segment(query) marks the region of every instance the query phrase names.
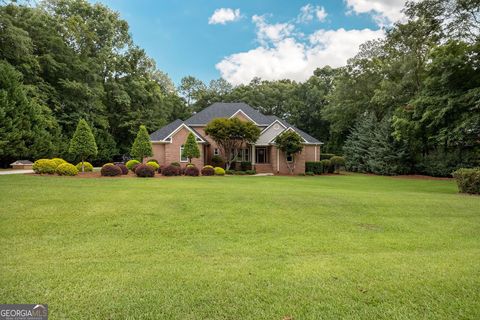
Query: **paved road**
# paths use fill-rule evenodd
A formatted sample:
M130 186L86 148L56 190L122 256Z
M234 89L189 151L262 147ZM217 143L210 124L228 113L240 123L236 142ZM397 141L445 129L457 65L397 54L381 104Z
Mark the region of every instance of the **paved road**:
M29 170L19 169L17 170L0 170L0 175L18 174L33 173L33 170Z

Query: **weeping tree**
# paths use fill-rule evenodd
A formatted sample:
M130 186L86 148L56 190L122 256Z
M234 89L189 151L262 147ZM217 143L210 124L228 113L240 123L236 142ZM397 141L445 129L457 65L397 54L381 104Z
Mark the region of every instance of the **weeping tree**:
M190 164L193 158L199 158L200 156L200 151L197 144L194 134L190 132L186 140L182 153L182 157L187 158Z
M143 163L145 157L153 156L152 146L150 140L146 127L143 125L141 125L138 132L131 149L131 155L138 160Z
M291 175L294 172L296 163L296 157L303 149L303 140L295 131L291 130L287 130L277 136L275 140L276 147L285 154L285 161Z
M84 172L84 162L88 157L97 155L98 151L94 136L90 127L84 119L80 119L77 126L73 136L70 142L69 153L81 159L82 166L81 167L81 171Z
M237 158L239 151L249 143L255 143L260 135L260 130L257 126L250 122L242 121L237 118L217 118L208 123L205 129L205 133L211 137L215 141L224 157L226 165L226 170L230 169L232 162Z

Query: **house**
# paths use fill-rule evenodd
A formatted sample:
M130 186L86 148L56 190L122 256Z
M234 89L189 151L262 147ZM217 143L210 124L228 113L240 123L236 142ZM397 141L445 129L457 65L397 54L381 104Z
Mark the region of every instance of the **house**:
M14 169L32 169L33 164L31 161L27 160L18 160L14 162L9 165Z
M199 168L210 163L211 159L214 155L220 155L220 150L216 144L204 131L206 125L215 118L229 118L236 117L243 121L249 121L258 126L261 130L260 136L255 144L245 146L240 152L236 162L247 161L252 162L252 166L258 173L267 173L288 174L289 170L286 161L290 161L285 154L276 148L274 140L281 133L287 130L293 130L301 136L304 142L304 147L301 153L295 157L295 173L304 173L306 161L319 161L322 143L308 134L277 117L264 115L245 103L215 103L185 120L176 120L154 132L150 136L153 149L153 157L161 164L169 164L173 162L178 162L183 166L189 161L181 156L183 146L190 132L194 134L200 150L200 157L191 160Z

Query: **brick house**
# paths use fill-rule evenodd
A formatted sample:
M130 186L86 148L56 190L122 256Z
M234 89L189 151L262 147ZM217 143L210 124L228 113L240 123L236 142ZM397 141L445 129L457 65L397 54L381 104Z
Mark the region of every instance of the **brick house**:
M154 132L150 136L153 149L153 157L161 164L169 164L173 162L179 162L182 166L188 163L187 159L181 157L183 145L190 131L194 134L200 150L200 157L192 159L192 163L200 168L209 163L213 155L221 155L216 143L204 132L205 126L212 120L216 118L229 118L236 117L244 121L251 121L261 129L260 137L255 144L245 146L240 152L236 162L250 161L254 169L260 173L288 174L289 172L286 162L292 160L287 158L285 154L277 149L274 142L276 136L287 130L292 130L299 134L304 141L304 147L302 151L296 158L295 173L304 173L306 161L319 161L322 143L306 133L275 116L266 116L244 103L215 103L184 121L176 120Z

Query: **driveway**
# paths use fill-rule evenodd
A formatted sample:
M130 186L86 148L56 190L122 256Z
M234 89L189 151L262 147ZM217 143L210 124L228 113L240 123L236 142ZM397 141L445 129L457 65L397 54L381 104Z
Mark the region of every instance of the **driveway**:
M17 169L15 170L0 170L0 175L18 174L33 173L33 170L21 169Z

